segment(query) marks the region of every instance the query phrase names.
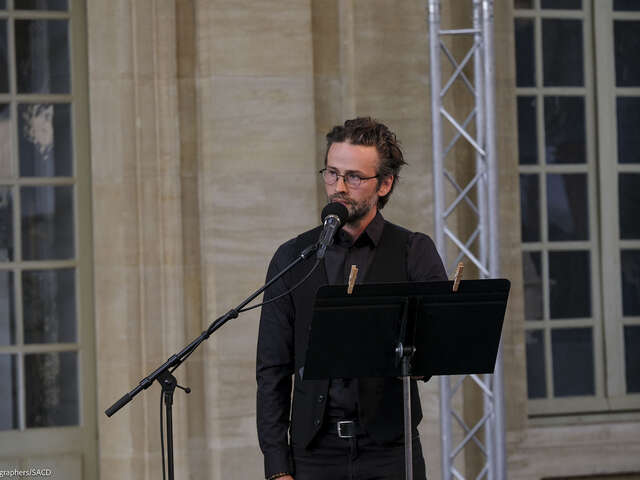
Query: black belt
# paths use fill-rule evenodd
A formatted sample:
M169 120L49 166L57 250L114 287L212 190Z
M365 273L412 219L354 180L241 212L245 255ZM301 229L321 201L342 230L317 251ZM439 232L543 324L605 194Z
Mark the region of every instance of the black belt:
M356 421L348 420L342 420L342 421L333 422L329 424L329 431L337 433L339 438L353 438L367 434L362 426Z

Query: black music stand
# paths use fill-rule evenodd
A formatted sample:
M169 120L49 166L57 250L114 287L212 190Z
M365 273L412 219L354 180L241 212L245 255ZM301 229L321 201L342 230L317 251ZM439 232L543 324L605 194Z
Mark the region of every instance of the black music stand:
M411 440L410 376L420 376L493 373L509 291L510 281L503 279L490 280L466 280L461 282L457 292L452 291L453 281L356 285L352 294L347 294L347 285L325 286L320 288L316 295L303 378L309 379L380 377L403 377L405 448L405 474L407 479L413 480Z

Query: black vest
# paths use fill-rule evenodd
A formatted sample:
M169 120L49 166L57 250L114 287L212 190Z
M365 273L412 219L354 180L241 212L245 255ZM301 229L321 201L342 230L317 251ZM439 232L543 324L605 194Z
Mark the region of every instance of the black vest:
M291 425L291 442L299 447L307 447L324 424L329 386L329 380L302 380L315 293L321 286L329 284L324 261L319 266L307 281L292 293L295 315L295 375ZM402 381L395 378L361 378L358 383L359 420L373 439L381 445L401 438L403 434L403 424ZM375 250L374 257L366 275L364 283L384 283L408 281L407 266L407 245L410 231L385 221L381 239ZM312 267L316 259L310 258L300 263L285 275L285 283L290 286L294 285L304 277ZM416 382L412 381L411 396L412 428L415 434L422 415ZM300 251L318 240L322 226L299 235L296 240L296 251Z

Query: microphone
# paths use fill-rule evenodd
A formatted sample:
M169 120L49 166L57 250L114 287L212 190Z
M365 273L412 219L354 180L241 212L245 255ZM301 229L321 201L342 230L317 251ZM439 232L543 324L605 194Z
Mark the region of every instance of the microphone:
M337 232L342 227L348 216L348 210L343 204L336 202L332 202L327 204L322 211L321 218L324 226L318 241L319 247L317 251L317 258L322 259L326 252L326 248L333 243L333 238Z

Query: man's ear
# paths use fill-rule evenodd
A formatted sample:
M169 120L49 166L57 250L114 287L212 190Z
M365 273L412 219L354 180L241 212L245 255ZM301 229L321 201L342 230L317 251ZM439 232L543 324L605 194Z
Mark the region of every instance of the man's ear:
M394 176L390 175L385 177L381 180L377 191L378 195L382 197L387 195L390 191L393 184Z

